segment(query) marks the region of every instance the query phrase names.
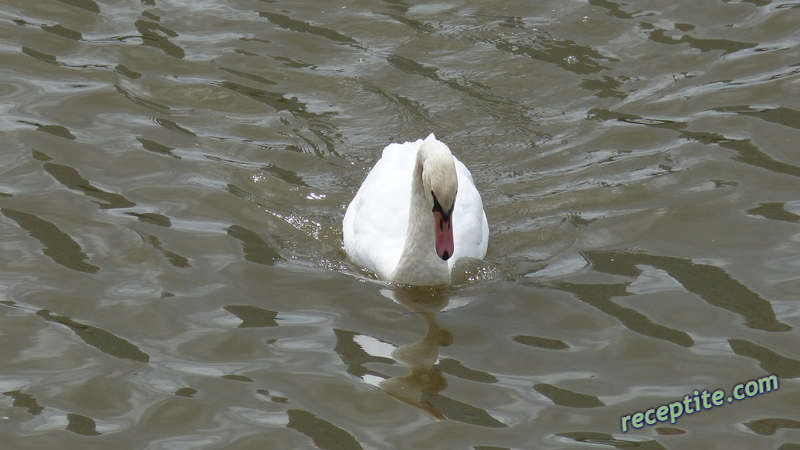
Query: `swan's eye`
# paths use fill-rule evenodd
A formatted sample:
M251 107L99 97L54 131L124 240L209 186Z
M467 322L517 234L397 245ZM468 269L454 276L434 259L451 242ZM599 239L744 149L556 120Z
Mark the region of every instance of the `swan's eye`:
M443 220L447 221L449 220L454 208L454 203L448 211L445 211L441 205L432 190L431 192L434 203L432 210L434 212L439 212L442 216Z
M434 203L432 211L435 212L439 212L444 213L444 211L435 194L431 190L431 194L433 199L433 203Z

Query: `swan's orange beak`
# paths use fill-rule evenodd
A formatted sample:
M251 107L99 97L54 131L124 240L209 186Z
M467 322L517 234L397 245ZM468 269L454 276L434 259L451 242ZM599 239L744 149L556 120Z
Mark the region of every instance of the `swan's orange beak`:
M441 211L434 211L435 235L435 241L436 251L439 257L443 260L447 260L453 255L454 249L454 241L452 227L451 216L449 213L446 217Z

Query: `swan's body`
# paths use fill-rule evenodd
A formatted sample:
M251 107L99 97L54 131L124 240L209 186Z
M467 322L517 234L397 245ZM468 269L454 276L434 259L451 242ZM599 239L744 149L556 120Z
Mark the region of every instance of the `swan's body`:
M461 257L484 258L488 242L488 226L481 199L468 169L450 153L450 149L431 134L427 139L403 144L391 144L384 149L382 157L370 172L347 209L343 223L344 246L349 258L355 263L374 272L382 279L403 284L431 286L450 283L452 266Z

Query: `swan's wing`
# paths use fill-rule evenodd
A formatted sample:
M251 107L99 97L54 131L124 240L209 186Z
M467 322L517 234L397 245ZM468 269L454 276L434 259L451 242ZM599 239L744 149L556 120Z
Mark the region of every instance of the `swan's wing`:
M416 153L423 140L401 144L391 144L385 148L381 158L371 170L347 209L343 223L343 233L345 250L352 261L375 272L384 279L391 276L398 263L404 247L408 223L411 192L411 180Z
M469 257L481 259L485 256L488 244L489 229L480 194L474 184L472 176L464 164L454 157L458 182L458 189L453 216L453 228L455 247L453 257L449 260L451 268L459 257Z

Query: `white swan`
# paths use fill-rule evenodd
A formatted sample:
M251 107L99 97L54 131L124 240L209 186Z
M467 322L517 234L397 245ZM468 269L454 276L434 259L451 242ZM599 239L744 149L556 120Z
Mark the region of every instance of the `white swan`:
M452 266L461 257L484 258L488 243L488 225L480 195L466 166L453 156L448 147L432 134L425 139L401 144L391 144L384 149L382 156L369 173L346 211L343 222L344 249L351 261L374 272L382 279L403 284L430 286L450 284Z

